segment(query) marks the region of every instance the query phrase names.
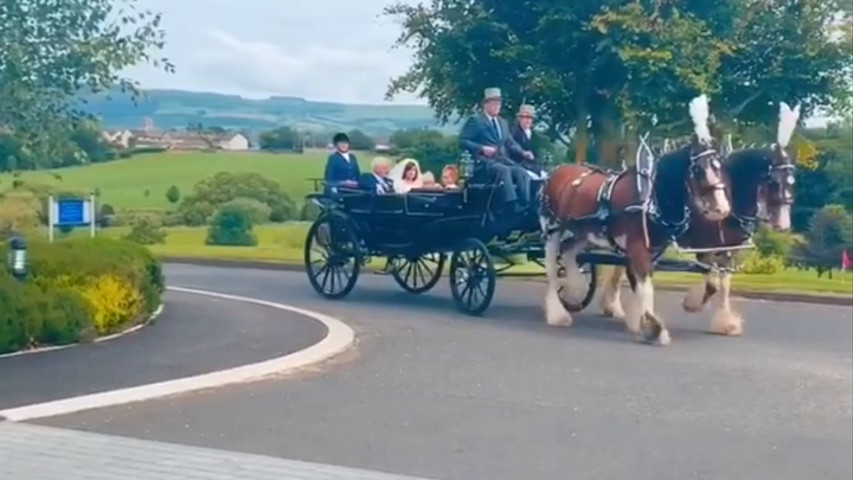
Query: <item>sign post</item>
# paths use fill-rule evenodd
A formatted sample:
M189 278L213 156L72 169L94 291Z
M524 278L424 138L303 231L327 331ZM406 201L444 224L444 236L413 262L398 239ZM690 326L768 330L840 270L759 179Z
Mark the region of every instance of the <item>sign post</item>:
M63 227L90 226L90 236L94 238L96 231L96 218L95 195L91 194L88 198L75 197L69 196L56 198L51 195L49 198L49 240L52 242L54 238L54 227Z

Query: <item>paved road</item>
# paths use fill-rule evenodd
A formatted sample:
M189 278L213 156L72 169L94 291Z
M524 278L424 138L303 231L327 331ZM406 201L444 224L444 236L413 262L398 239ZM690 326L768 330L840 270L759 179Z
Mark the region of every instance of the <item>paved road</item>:
M290 313L264 307L192 294L169 292L165 295L165 310L155 323L137 332L103 343L77 346L61 350L4 358L0 359L0 409L139 385L205 373L277 357L312 345L326 337L326 327L319 322Z
M851 479L853 440L853 325L851 308L736 301L748 320L746 337L733 339L706 335L707 315L689 316L681 313L676 295L658 294L658 304L671 325L674 342L668 349L633 344L618 323L591 315L580 315L570 330L545 327L540 310L541 284L505 281L499 284L495 302L485 318L470 318L455 313L445 285L421 298L402 293L390 278L365 276L346 302L322 301L311 292L302 273L171 266L167 269L169 283L287 302L337 316L355 328L360 337L357 353L308 377L277 380L45 420L50 425L449 480L589 479Z

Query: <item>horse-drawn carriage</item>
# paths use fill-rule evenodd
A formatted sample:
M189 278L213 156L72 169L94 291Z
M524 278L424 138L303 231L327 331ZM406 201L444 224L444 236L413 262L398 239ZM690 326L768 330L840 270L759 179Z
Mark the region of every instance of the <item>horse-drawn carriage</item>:
M615 173L586 165L567 164L551 171L546 179L531 185L538 194L539 211L520 216L494 209L497 185L474 178L474 164L466 153L459 166L466 185L455 191L413 191L405 195L390 195L343 189L309 196L323 211L309 231L305 249L305 262L310 282L317 291L328 298L343 298L353 289L361 268L374 256L387 257L394 278L407 292L424 293L434 287L441 278L448 255L450 288L458 309L475 316L484 313L494 296L496 278L516 264L519 255L544 267L548 282L544 301L547 324L562 327L572 324L571 314L587 307L597 290L597 265L616 266L603 284L602 313L625 318L627 329L642 340L667 345L671 338L663 320L655 314L652 274L655 270L706 273L705 284L685 298L684 309L697 312L718 290L722 305L712 319L712 331L732 336L741 333L741 321L729 305L732 250L747 248L762 211L775 229L788 229L794 189L794 165L786 151L800 112L781 103L777 143L770 148L731 152L730 148L719 149L708 128L708 100L703 94L689 103L695 131L689 144L657 158L643 137L634 164ZM683 240L698 261L669 260L662 256L668 247ZM630 316L624 313L619 298L619 282L625 273L635 300Z
M439 282L443 273L447 273L453 300L462 312L472 315L484 314L492 301L498 276L513 275L509 270L522 262L532 262L544 267L544 245L537 212L522 214L497 211L496 192L498 185L476 176L478 169L470 155L464 152L457 166L465 184L458 190L414 190L404 194L378 194L354 188L329 188L306 197L322 211L309 230L305 246L305 266L312 287L325 298L340 299L349 294L356 284L359 274L372 258L386 257L390 265L390 275L407 293L420 294L429 291ZM560 299L567 311L578 312L588 306L597 291L597 265L625 265L625 256L599 249L583 251L576 257L585 280L572 291L560 289ZM659 270L705 272L711 268L698 263L655 258ZM532 181L532 191L538 191L545 179ZM449 269L444 268L449 257Z

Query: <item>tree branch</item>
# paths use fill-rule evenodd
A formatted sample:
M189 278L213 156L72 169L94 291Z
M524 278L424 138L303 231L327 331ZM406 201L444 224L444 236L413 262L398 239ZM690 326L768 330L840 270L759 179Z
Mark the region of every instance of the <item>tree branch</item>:
M728 112L727 116L730 118L735 118L751 103L764 93L764 90L759 90L752 95L747 98L737 106L733 109Z

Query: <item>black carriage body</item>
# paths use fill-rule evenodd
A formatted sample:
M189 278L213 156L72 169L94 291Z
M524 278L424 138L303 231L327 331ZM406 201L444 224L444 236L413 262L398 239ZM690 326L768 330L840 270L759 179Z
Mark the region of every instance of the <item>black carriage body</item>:
M415 258L431 253L452 251L459 242L466 238L475 238L485 243L498 234L491 208L494 188L486 186L474 186L466 189L443 191L415 191L405 194L376 194L355 190L339 189L336 195L313 195L308 197L320 203L325 212L334 211L346 216L361 241L364 255Z

